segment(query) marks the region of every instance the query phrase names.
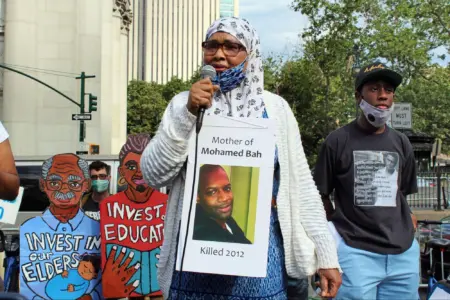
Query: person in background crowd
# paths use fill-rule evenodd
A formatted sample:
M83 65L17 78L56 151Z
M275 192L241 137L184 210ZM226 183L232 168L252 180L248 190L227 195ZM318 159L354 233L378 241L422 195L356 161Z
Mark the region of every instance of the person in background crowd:
M316 183L321 194L330 224L330 229L334 233L338 246L339 261L343 272L343 282L336 299L418 299L419 269L419 245L414 238L415 220L406 200L407 195L417 192L416 173L416 166L413 149L407 137L403 134L387 126L386 123L392 113L395 91L402 81L402 76L380 63L375 63L362 68L356 79L355 86L355 94L356 100L363 114L351 123L332 132L326 139L321 148L314 174ZM329 196L334 192L334 209ZM384 173L382 177L376 173L381 167Z
M0 199L9 200L13 200L17 197L19 190L19 186L20 182L11 148L9 141L9 136L6 130L0 120Z
M322 297L334 297L341 283L337 253L333 239L329 231L320 197L311 175L303 149L297 122L289 106L283 98L264 90L264 79L259 37L247 20L230 17L217 20L209 28L202 46L204 64L213 66L219 74L213 81L207 78L194 83L190 90L176 95L168 105L158 131L142 155L141 166L145 180L154 188L171 185L164 230L165 236L158 268L158 279L165 298L180 299L264 299L269 300L287 299L287 274L298 279L305 278L318 268L321 277ZM277 150L272 158L275 167L270 226L267 274L266 278L254 278L185 272L181 274L174 268L183 200L189 140L196 122L198 109L203 106L207 107L206 116L211 114L241 118L271 118L275 121Z
M91 192L87 194L83 197L82 203L82 207L86 215L96 220L100 219L99 207L99 203L104 199L110 196L109 189L111 177L111 173L110 166L105 163L101 161L95 161L90 164L89 168L90 176L92 184Z

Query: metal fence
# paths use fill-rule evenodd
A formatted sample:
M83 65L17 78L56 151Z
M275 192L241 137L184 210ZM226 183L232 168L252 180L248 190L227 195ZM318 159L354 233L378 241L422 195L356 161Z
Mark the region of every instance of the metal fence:
M438 174L435 172L420 172L417 176L418 193L408 196L407 200L411 208L422 209L434 209L438 207L438 198L440 201L440 205L442 209L447 208L450 200L450 173L444 173Z

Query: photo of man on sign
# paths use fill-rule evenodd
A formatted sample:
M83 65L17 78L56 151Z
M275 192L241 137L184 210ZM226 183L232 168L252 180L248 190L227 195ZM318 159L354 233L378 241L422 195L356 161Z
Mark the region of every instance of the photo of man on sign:
M81 300L102 299L101 286L101 274L99 268L95 268L95 259L100 253L100 233L99 222L90 218L84 214L79 205L83 193L89 190L91 184L87 162L74 154L58 154L43 162L40 188L47 196L50 202L48 209L42 215L29 219L21 225L20 232L20 292L29 299L72 300ZM95 272L95 276L87 274L91 271ZM85 261L88 257L90 261Z
M100 218L102 234L103 289L105 298L153 296L160 296L161 292L157 280L157 264L163 239L163 227L166 210L167 196L151 188L145 182L140 167L140 160L142 153L150 140L150 136L146 134L128 135L127 141L120 151L119 158L120 163L119 172L122 180L126 182L126 189L100 202Z
M252 244L248 237L252 238L254 234L251 228L254 227L255 218L252 214L252 206L256 205L256 198L252 192L252 182L251 180L252 168L246 167L234 167L206 164L200 167L196 209L193 234L193 240L247 244ZM253 183L257 182L257 169L253 174ZM231 180L229 174L233 176L233 180ZM229 169L228 174L225 168Z

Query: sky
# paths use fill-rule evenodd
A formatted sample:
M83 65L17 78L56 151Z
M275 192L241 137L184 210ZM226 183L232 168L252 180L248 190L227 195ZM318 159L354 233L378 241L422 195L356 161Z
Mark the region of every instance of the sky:
M239 16L248 20L255 28L260 36L262 51L265 57L273 53L280 54L286 58L291 57L295 52L296 48L301 44L301 40L298 36L308 24L307 18L300 13L293 11L290 7L292 0L239 0ZM434 56L432 62L444 65L450 62L450 57L446 57L445 61L436 58L436 55L446 53L445 47L440 47L433 52Z
M248 20L257 31L260 36L263 55L268 55L272 53L280 54L284 56L291 56L295 50L295 46L299 44L300 40L298 35L308 24L307 18L303 16L300 12L293 11L290 7L292 0L239 0L239 16Z

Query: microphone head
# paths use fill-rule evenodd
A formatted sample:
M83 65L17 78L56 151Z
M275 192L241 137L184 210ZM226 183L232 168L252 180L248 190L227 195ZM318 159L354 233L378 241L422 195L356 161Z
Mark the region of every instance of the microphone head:
M202 67L201 72L200 74L202 79L207 78L214 78L216 75L216 71L214 67L210 65L206 65Z

